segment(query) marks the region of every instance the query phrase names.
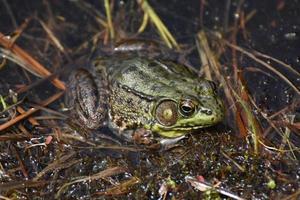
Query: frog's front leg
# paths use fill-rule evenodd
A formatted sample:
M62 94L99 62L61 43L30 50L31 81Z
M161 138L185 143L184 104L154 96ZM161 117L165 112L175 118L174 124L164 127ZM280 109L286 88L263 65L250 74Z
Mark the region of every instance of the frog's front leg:
M76 121L80 127L91 129L96 129L103 125L106 117L107 112L106 103L106 95L103 86L99 80L101 76L96 78L91 75L88 70L84 69L79 69L71 73L69 80L69 87L66 93L66 97L67 103L71 110L71 114L72 120Z
M155 137L152 131L143 128L139 128L135 130L133 130L129 133L128 131L127 134L130 134L131 139L134 143L144 145L148 148L151 149L157 149L166 150L171 148L177 146L177 142L185 138L187 136L182 136L175 138L167 138Z
M117 129L113 129L116 135L117 135L121 138L126 141L140 145L144 145L148 147L154 145L158 147L159 149L159 143L154 137L152 132L143 128L137 128L135 129L121 130L121 131Z
M148 146L154 144L158 142L154 139L153 133L149 130L147 130L143 128L139 128L135 130L134 130L132 134L132 139L135 143L139 144L148 145Z

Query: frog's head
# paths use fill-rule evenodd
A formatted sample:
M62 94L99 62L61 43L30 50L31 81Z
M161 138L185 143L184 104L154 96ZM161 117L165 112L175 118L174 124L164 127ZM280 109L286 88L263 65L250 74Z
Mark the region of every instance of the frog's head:
M152 111L152 115L156 122L149 128L153 131L164 137L178 137L183 135L187 133L191 130L207 127L214 125L222 120L224 116L224 107L221 99L217 96L216 91L216 87L214 83L206 80L202 80L199 85L195 86L190 90L183 92L179 95L174 95L174 98L166 97L162 97L156 101Z

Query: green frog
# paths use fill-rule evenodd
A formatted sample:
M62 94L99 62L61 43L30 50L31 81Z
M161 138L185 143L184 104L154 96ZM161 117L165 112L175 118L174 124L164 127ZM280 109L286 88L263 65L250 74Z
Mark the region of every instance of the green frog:
M104 126L109 127L112 132L128 141L142 141L143 144L150 144L154 140L159 142L165 139L172 139L181 138L193 130L215 125L223 119L224 115L224 107L222 102L216 92L216 85L211 81L199 77L194 69L176 62L138 56L123 55L117 54L118 55L104 56L94 58L86 68L78 69L70 75L69 88L67 93L69 104L72 109L72 115L79 125L90 130L95 130Z

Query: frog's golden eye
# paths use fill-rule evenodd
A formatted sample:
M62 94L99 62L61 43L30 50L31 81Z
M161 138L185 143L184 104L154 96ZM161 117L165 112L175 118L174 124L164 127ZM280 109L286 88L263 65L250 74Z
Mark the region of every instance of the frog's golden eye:
M178 118L177 105L174 101L170 100L167 100L163 101L157 106L155 114L156 115L156 119L163 125L167 126L171 126L175 124Z
M192 100L187 99L187 100L182 101L179 106L180 113L184 116L187 117L191 116L195 113L196 109L196 106Z

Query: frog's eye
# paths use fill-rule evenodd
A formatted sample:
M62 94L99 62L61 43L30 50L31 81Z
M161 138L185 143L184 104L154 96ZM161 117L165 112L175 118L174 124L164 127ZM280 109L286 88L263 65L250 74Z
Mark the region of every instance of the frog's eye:
M170 126L174 125L177 121L178 117L177 109L177 105L174 101L168 100L164 100L166 101L163 101L157 106L156 111L156 118L161 124L166 126Z
M185 100L180 103L179 108L180 112L183 116L188 117L192 115L193 115L196 110L196 106L193 101L192 101L188 99L189 100Z

